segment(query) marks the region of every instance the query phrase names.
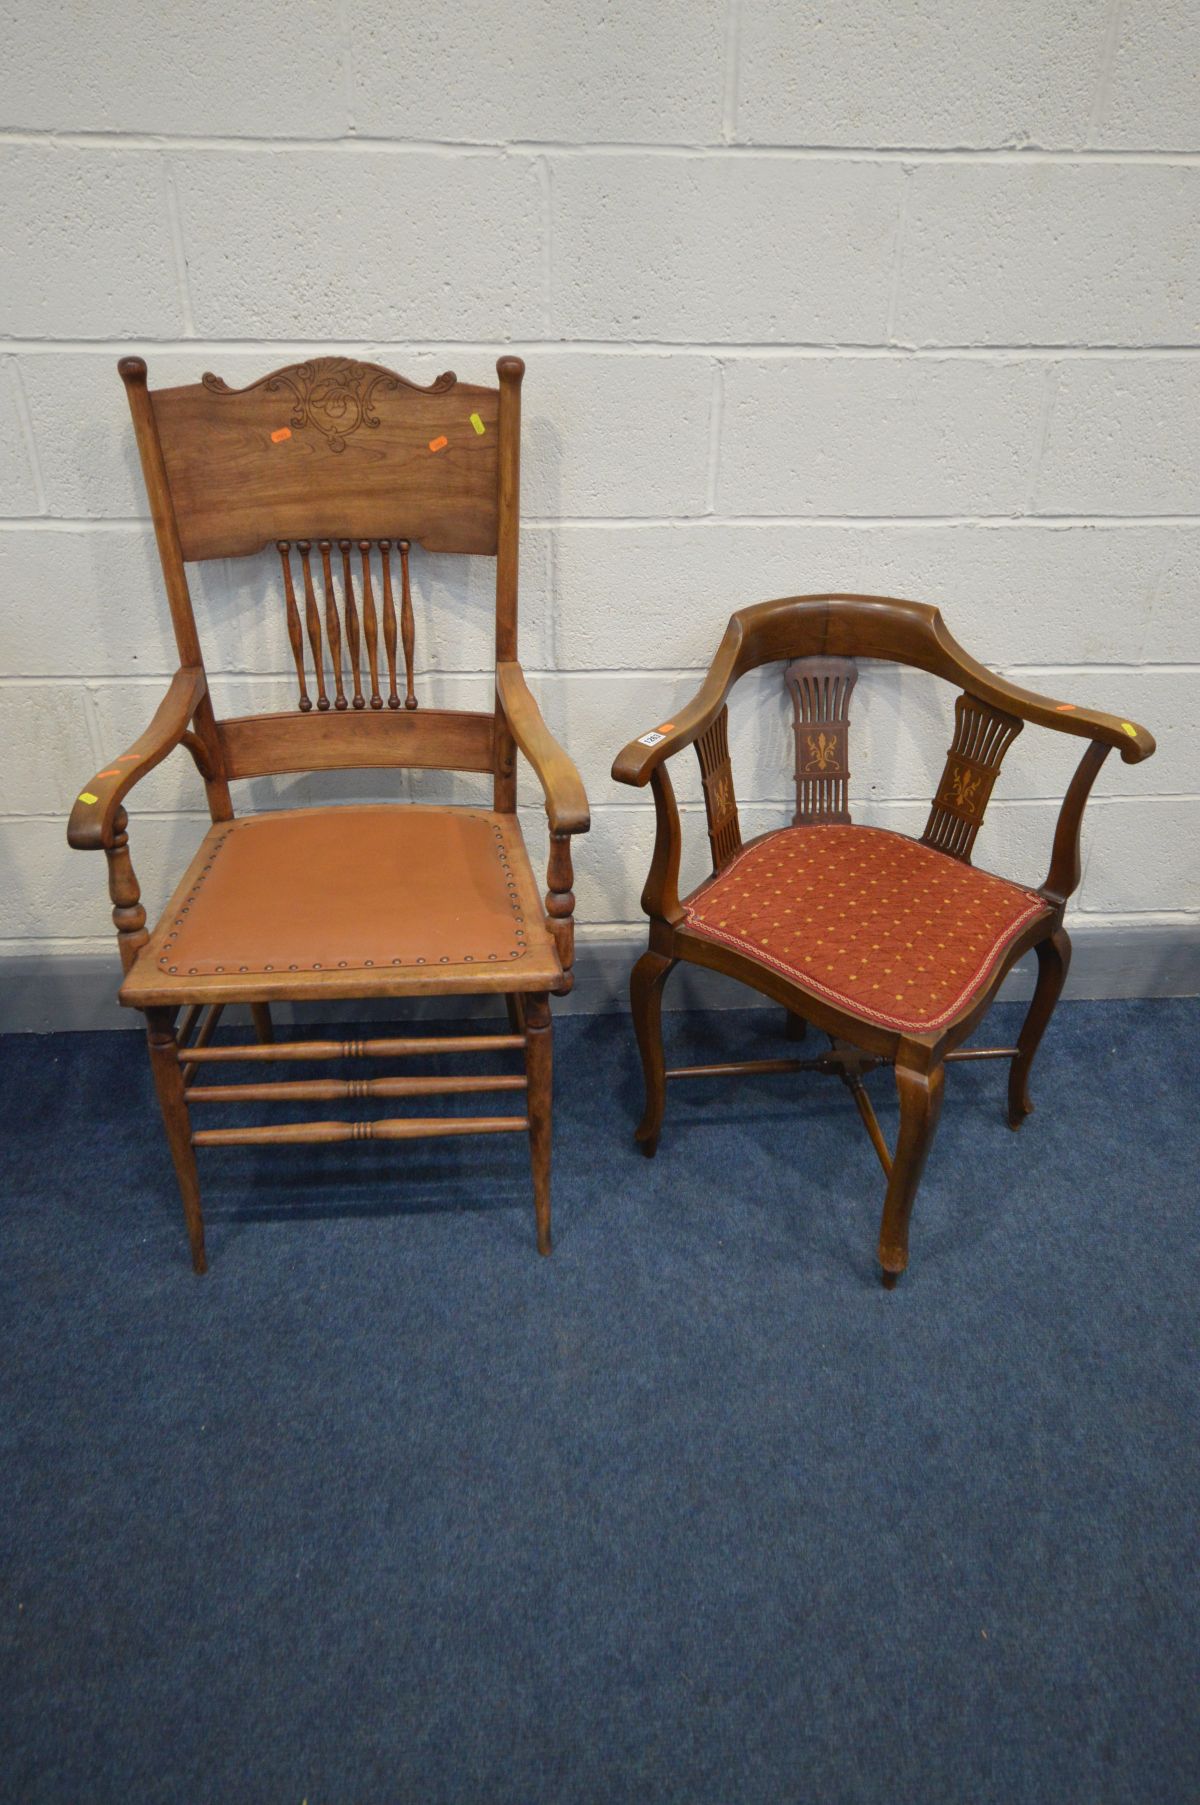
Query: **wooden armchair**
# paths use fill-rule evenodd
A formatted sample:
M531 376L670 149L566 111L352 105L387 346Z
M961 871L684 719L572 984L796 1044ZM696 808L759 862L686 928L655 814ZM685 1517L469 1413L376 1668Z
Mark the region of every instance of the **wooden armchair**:
M121 360L181 664L146 733L89 780L71 811L69 844L104 851L122 964L121 1002L145 1012L153 1074L182 1195L195 1271L206 1269L196 1147L529 1132L539 1251L549 1253L552 1054L549 996L570 990L573 955L572 836L589 828L588 804L576 769L548 732L516 660L521 359L506 355L498 361L499 389L464 385L447 373L424 389L377 365L329 357L282 369L237 392L211 374L195 385L150 391L141 358ZM273 543L279 554L282 602L299 695L295 711L217 720L210 697L184 562L247 556ZM496 557L495 706L475 714L417 706L409 555L413 548ZM235 819L230 782L254 776L364 767L431 768L492 774L492 809L399 805L302 808ZM136 783L180 745L197 764L213 824L154 931L149 933L129 850L125 799ZM510 1032L455 1036L273 1042L270 1002L463 994L503 994ZM525 1092L523 1113L318 1121L194 1129L192 1106ZM273 1062L371 1059L478 1050L524 1053L524 1073L256 1081ZM541 782L551 831L545 913L516 819L515 749L521 749ZM248 1003L259 1044L212 1045L223 1009ZM249 1062L256 1082L221 1082L229 1063Z
M945 1064L958 1059L1010 1059L1008 1120L1016 1129L1030 1110L1029 1069L1066 978L1070 951L1063 910L1080 879L1080 819L1096 776L1113 747L1131 764L1153 754L1154 738L1138 724L1024 691L988 671L957 646L936 609L909 601L854 595L814 595L766 602L734 613L700 691L681 712L625 746L613 765L614 779L652 788L658 819L654 855L642 902L650 921L649 944L632 973L632 1009L645 1074L645 1111L635 1136L648 1157L658 1148L667 1078L762 1070L814 1070L839 1076L854 1096L888 1180L878 1247L884 1285L891 1287L907 1265L910 1214L941 1107ZM914 666L958 685L954 736L922 839L851 823L847 804L849 709L860 657ZM810 1023L829 1034L830 1050L813 1059L783 1058L664 1070L660 1004L665 980L680 959L729 974L786 1005L793 1039ZM1003 757L1026 721L1087 742L1059 813L1047 879L1036 892L971 867L971 852ZM728 747L726 698L741 675L771 661L784 661L795 712L797 806L793 826L742 843ZM680 823L666 761L690 744L698 753L714 873L685 899L679 897ZM1032 948L1039 958L1036 990L1016 1047L961 1049L1016 960ZM890 1154L862 1081L864 1072L892 1063L901 1107L898 1144Z

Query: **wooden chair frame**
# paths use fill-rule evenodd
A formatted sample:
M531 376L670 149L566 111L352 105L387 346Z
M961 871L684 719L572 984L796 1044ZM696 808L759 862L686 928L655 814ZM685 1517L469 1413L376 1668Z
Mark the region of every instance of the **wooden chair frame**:
M1015 1130L1032 1110L1028 1087L1031 1064L1065 982L1071 953L1063 912L1081 877L1080 838L1083 811L1097 775L1114 747L1128 764L1151 756L1155 739L1138 724L1027 691L988 671L958 646L935 608L907 600L850 594L816 594L768 601L733 613L705 680L692 700L665 725L628 743L613 763L613 778L636 787L651 785L656 811L656 840L642 902L650 921L648 948L634 967L630 996L645 1080L645 1109L635 1137L648 1158L657 1150L668 1078L770 1070L813 1070L835 1074L850 1088L888 1179L877 1252L884 1284L890 1288L907 1265L910 1215L941 1108L945 1065L957 1059L1009 1059L1008 1120ZM1057 818L1048 875L1038 891L1049 909L1014 940L987 982L948 1024L932 1033L901 1033L858 1016L750 956L700 936L689 928L678 890L682 832L667 761L694 744L701 763L714 871L719 871L742 844L727 747L726 700L739 677L768 662L790 661L789 686L810 697L811 723L840 733L856 658L899 662L961 686L955 736L923 840L967 863L1003 753L1026 722L1086 741ZM830 1036L830 1051L814 1059L735 1061L665 1070L661 1025L662 992L669 974L680 960L727 973L785 1005L792 1039L810 1022ZM1015 1047L962 1049L1016 961L1032 949L1038 958L1036 991ZM899 1141L890 1153L862 1082L863 1073L885 1063L894 1066L900 1109ZM845 820L844 743L834 764L844 777L817 795L798 789L798 820ZM970 807L959 805L965 763Z
M72 809L67 836L73 848L104 851L124 981L120 1000L145 1012L152 1069L184 1205L195 1271L207 1269L195 1148L268 1142L299 1143L525 1131L530 1141L539 1252L550 1252L552 1037L549 997L571 989L573 957L572 838L590 827L586 795L575 766L549 733L523 675L517 651L521 358L498 360L499 390L469 388L449 373L424 389L378 366L328 357L281 369L237 392L212 375L190 388L150 391L142 358L121 359L181 665L145 733L91 778ZM438 768L491 773L494 811L516 825L516 751L525 755L543 789L551 836L545 907L556 969L535 984L505 965L426 971L235 973L193 989L138 968L139 956L151 938L131 857L125 800L136 784L179 746L196 762L214 825L234 820L230 781L258 775L353 767ZM296 712L217 720L210 696L184 561L259 551L278 535L300 699ZM411 545L496 556L495 700L492 711L477 714L417 708L413 684L413 624L407 559ZM274 1043L270 1003L452 994L504 994L509 1033ZM192 1130L193 1103L406 1096L502 1090L526 1093L522 1115L343 1121ZM510 1050L524 1053L525 1075L196 1085L196 1075L231 1062L266 1062ZM231 1003L249 1004L259 1044L211 1045L222 1012ZM342 634L329 575L339 550L344 562L345 637L354 695L343 689ZM318 704L308 694L302 624L293 581L292 541L301 557L305 619ZM315 543L323 559L327 608L325 649L310 554ZM294 435L302 451L281 479L267 460ZM392 545L402 561L399 633L392 589ZM377 609L368 560L379 547L383 589ZM362 556L361 616L354 602L351 552ZM220 459L205 457L206 433L226 430ZM340 456L359 429L364 455ZM383 694L380 620L391 694ZM405 695L398 691L397 647L404 655ZM336 700L326 692L326 659L336 679ZM380 457L391 447L400 476Z

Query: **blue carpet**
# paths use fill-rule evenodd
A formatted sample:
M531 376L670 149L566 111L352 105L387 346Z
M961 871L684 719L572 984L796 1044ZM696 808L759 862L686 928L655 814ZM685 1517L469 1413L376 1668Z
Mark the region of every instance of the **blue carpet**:
M777 1076L674 1087L658 1160L647 1164L631 1145L640 1088L624 1018L570 1017L558 1023L555 1256L537 1258L523 1139L203 1154L211 1274L194 1278L140 1039L113 1033L0 1042L3 1379L3 1800L258 1804L637 1802L1148 1804L1198 1799L1197 1603L1197 1002L1064 1005L1033 1071L1037 1112L1017 1136L1003 1124L1004 1067L957 1066L914 1220L911 1271L889 1295L874 1276L881 1177L849 1097L829 1079ZM676 1057L782 1051L779 1011L669 1020ZM868 1081L890 1135L896 1118L888 1075ZM988 1038L1015 1033L1019 1009L994 1011Z

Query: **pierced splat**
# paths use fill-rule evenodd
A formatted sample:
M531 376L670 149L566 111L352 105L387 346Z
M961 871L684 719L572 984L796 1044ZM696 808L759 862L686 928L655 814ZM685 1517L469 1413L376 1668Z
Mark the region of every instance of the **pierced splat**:
M710 726L695 742L700 767L714 871L719 871L741 846L740 826L728 744L728 709L723 707Z
M793 824L849 823L848 796L848 758L849 702L859 674L855 659L813 656L796 660L787 667L784 678L793 696L797 803Z
M1024 725L1019 718L995 708L964 691L956 700L954 737L921 841L969 864L973 847L1006 752Z
M283 576L287 631L299 689L299 709L306 714L314 707L307 680L310 668L314 679L317 711L385 708L381 682L380 637L387 669L387 708L415 710L418 705L413 683L415 631L409 572L410 543L406 540L340 540L342 592L340 613L332 555L334 541L318 541L324 599L324 629L312 564L312 541L296 541L303 592L302 619L290 540L276 542ZM391 560L393 543L401 564L401 595L398 622ZM398 651L403 648L406 693L402 702L398 689ZM357 548L361 563L358 594L356 590L353 554ZM372 553L379 551L379 590L372 567ZM326 654L332 678L333 701L326 680ZM344 679L343 644L349 668L349 685Z

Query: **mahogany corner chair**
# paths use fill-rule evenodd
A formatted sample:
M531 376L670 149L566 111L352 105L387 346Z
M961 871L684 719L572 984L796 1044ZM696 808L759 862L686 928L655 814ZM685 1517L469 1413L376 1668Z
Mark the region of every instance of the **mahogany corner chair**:
M936 608L893 598L829 594L768 601L733 613L702 687L682 711L624 747L612 767L617 781L652 788L658 828L642 904L650 919L649 944L631 975L631 1001L645 1079L645 1111L635 1137L648 1157L658 1149L667 1078L769 1070L817 1071L837 1075L852 1093L888 1180L877 1254L888 1288L907 1266L910 1215L942 1103L945 1064L959 1059L1009 1059L1008 1121L1015 1130L1030 1112L1029 1069L1067 976L1070 952L1063 911L1080 878L1080 820L1096 776L1112 748L1129 764L1151 756L1156 742L1141 725L1019 689L976 662L953 640ZM911 665L959 686L953 740L921 840L852 823L847 805L849 705L860 658ZM767 1059L665 1069L661 1024L663 984L679 960L727 973L786 1006L790 1038L802 1039L808 1022L827 1033L831 1049L815 1058ZM1059 812L1047 879L1034 891L972 867L972 850L1002 759L1026 721L1087 742ZM795 720L797 805L792 825L742 844L728 745L727 697L741 675L772 661L785 661ZM696 745L714 873L685 898L677 894L682 830L666 761L688 745ZM1038 959L1037 986L1016 1047L962 1049L1015 961L1032 948ZM890 1154L863 1083L864 1072L893 1064L901 1113L897 1146Z
M195 1271L207 1267L196 1148L528 1132L539 1252L550 1252L552 1033L549 998L571 989L573 954L572 836L589 828L588 803L576 769L546 728L516 658L521 359L498 360L499 388L466 385L447 372L424 389L377 365L329 356L281 369L237 392L211 374L195 385L150 390L142 358L121 359L181 665L147 731L88 782L70 813L69 844L104 851L124 978L119 1001L145 1012L153 1075L182 1196ZM273 543L280 559L284 613L299 694L295 711L217 720L210 697L184 563L257 554ZM480 713L419 708L414 688L414 621L408 564L412 548L496 557L495 704ZM152 934L131 862L124 800L135 784L180 745L196 761L213 824ZM391 803L300 808L235 818L229 785L240 778L352 768L430 768L492 775L492 809ZM506 998L509 1033L274 1042L270 1003L488 993ZM430 1094L524 1092L523 1113L399 1117L193 1128L193 1106L426 1097ZM524 1073L222 1083L229 1063L246 1062L262 1077L278 1062L477 1052L523 1053ZM543 788L551 838L545 914L517 822L515 749L526 756ZM248 1003L258 1043L211 1044L223 1009Z

